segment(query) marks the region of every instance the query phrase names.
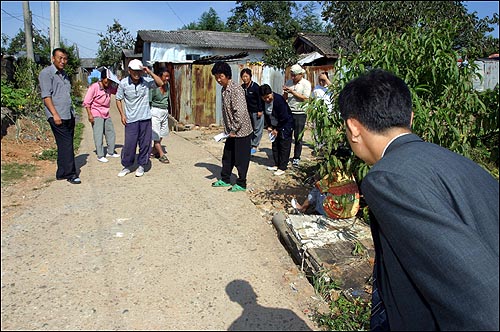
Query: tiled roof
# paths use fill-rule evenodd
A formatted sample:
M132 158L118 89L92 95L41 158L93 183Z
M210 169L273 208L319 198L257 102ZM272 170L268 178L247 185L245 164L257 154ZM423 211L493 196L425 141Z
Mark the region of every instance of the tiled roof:
M208 48L224 48L228 49L257 50L262 50L269 49L270 45L248 33L218 32L214 31L192 30L162 31L163 30L139 30L137 33L136 52L142 52L142 46L143 42L153 42L173 44L180 44L193 47Z
M330 57L334 57L339 55L333 49L332 42L332 38L328 34L314 33L299 33L294 43L294 46L299 40L307 44L318 52L325 56Z
M80 66L84 68L95 68L97 63L96 59L94 58L80 58Z

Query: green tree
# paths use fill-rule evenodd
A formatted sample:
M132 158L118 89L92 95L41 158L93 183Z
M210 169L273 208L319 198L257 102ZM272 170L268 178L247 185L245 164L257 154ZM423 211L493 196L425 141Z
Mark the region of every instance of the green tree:
M299 5L299 9L297 12L296 18L299 24L300 32L306 32L319 33L326 32L326 25L315 12L317 6L317 2L309 2L303 6Z
M50 46L50 41L48 36L43 35L41 31L33 27L32 32L34 42L33 43L33 47L34 53L40 57L39 63L43 65L47 65L51 63ZM25 33L23 29L19 29L18 33L9 41L8 36L5 41L8 45L5 50L7 54L13 55L19 52L26 51Z
M97 55L97 66L117 67L121 60L122 49L133 49L135 41L130 32L115 19L113 25L107 26L107 30L106 34L99 33L98 36L100 37Z
M349 52L358 52L354 38L356 34L365 32L370 28L375 27L387 32L396 32L400 34L408 27L415 27L424 24L434 27L447 19L457 23L457 33L452 47L467 50L469 57L486 56L491 48L492 41L486 37L486 33L494 30L493 25L498 23L498 15L495 14L493 18L488 17L478 20L476 13L468 14L467 10L462 1L323 1L322 14L323 19L335 27L331 32L333 43L336 47L340 47ZM496 44L498 49L498 38Z
M377 28L370 29L355 38L356 46L364 51L347 57L341 56L335 67L335 73L329 88L332 94L332 101L336 101L339 93L345 84L370 68L381 68L392 72L403 79L408 85L412 94L414 117L412 130L426 141L435 143L470 158L490 171L494 176L498 177L498 101L495 103L490 94L484 95L474 90L472 80L474 73L474 65L460 67L457 63L458 52L453 49L458 32L457 23L445 20L438 25L411 26L402 32L394 31L387 31ZM347 146L344 123L337 111L338 104L333 102L334 109L332 113L328 113L322 101L313 99L305 105L310 119L315 125L315 135L324 145L319 152L325 157L324 162L319 165L321 175L332 174L336 169L341 169L362 179L368 170L368 166L352 154L339 154L338 152ZM495 99L498 100L498 88Z
M234 14L228 18L227 25L230 31L251 33L253 35L267 42L282 40L288 40L294 37L300 30L299 21L293 18L293 12L299 8L295 1L236 1L237 6L230 11Z
M7 46L9 43L10 37L7 35L3 33L1 35L1 50L2 54L6 54L7 52L6 44Z
M294 1L236 1L237 6L231 10L232 14L228 19L226 25L230 31L249 33L270 44L273 47L265 53L264 59L265 65L281 69L283 69L296 62L297 56L292 46L293 41L296 37L298 32L321 32L326 30L315 12L316 3L312 2L302 5Z
M52 56L50 52L50 40L48 36L43 35L42 31L33 28L33 38L34 40L33 47L35 55L39 57L37 64L44 66L50 65L52 60ZM18 33L11 39L3 35L2 37L5 42L5 52L12 55L17 53L26 51L25 34L21 28ZM72 79L77 72L80 65L80 60L77 55L76 46L69 46L65 41L61 41L60 46L68 51L69 55L68 59L68 63L65 70ZM33 75L33 79L36 83L28 82L21 82L29 76L18 77L15 81L15 85L16 87L23 84L28 84L28 86L38 86L37 75ZM30 65L18 63L16 70L20 66L29 68Z
M193 22L183 26L181 29L192 30L220 31L227 31L225 24L220 18L215 10L211 6L208 12L204 12L198 21L198 23Z

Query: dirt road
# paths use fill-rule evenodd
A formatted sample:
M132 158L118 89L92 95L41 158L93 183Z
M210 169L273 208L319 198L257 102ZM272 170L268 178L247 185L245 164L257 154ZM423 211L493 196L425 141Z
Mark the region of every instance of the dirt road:
M223 188L212 188L211 183L219 175L222 146L212 145L211 152L187 138L194 132L174 132L165 140L171 164L165 165L153 159L151 168L139 179L132 173L122 178L116 176L121 169L120 158L112 158L105 164L97 161L90 126L85 118L85 134L77 158L82 184L72 185L65 181L55 181L39 191L15 213L3 216L1 231L1 330L298 330L317 329L307 315L317 303L312 286L300 272L279 240L269 218L251 201L249 192L230 193ZM249 169L249 188L259 171L264 175L268 156L260 151ZM112 114L117 136L118 153L123 143L123 127L120 122L113 102ZM260 185L281 179L264 180L260 177Z

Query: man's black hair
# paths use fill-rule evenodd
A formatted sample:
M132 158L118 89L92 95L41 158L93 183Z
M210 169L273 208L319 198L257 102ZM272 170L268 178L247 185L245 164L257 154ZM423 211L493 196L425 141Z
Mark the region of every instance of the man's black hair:
M391 73L380 69L376 69L370 71L347 83L340 93L338 99L340 115L345 120L351 118L356 119L368 129L374 132L380 133L392 128L398 127L410 129L411 124L412 102L410 90L406 84L402 79Z
M273 92L271 88L268 84L264 84L259 87L259 91L261 96L265 96L269 94L273 93Z
M67 56L68 56L68 52L63 48L55 48L52 53L52 56L55 56L56 52L61 52Z

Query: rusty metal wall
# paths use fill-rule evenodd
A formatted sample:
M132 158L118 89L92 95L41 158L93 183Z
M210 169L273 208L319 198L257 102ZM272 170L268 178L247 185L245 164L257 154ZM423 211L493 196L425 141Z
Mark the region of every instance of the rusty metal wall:
M173 78L171 80L172 88L172 115L180 122L186 124L193 124L203 126L208 126L211 124L222 125L222 108L221 87L217 83L211 72L213 65L175 64L168 63L167 66L171 71ZM250 68L252 71L252 79L260 85L265 84L269 84L274 92L281 94L284 83L290 78L289 69L282 71L259 65L254 65L233 63L229 63L232 73L232 79L242 85L240 73L243 68ZM312 87L318 84L318 77L321 72L327 71L331 78L333 73L333 66L321 66L309 67L305 66L306 73L305 76L311 83Z
M191 123L192 114L191 101L191 66L184 64L172 64L172 72L173 79L171 83L173 88L172 91L172 115L175 119L184 124Z
M207 126L216 122L215 112L216 98L216 83L215 79L211 73L212 66L208 65L197 65L193 64L191 77L192 87L191 95L192 119L191 123L203 126Z

